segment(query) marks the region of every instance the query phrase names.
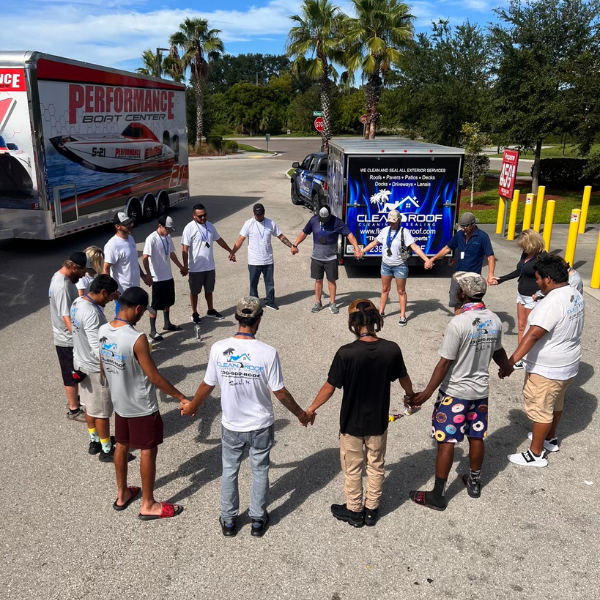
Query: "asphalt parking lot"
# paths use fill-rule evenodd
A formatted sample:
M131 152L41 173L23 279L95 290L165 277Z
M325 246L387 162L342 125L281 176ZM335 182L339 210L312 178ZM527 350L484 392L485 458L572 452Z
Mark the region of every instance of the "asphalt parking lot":
M468 468L465 445L458 447L449 481L449 509L439 513L416 506L407 499L409 490L431 488L436 450L430 439L430 404L416 414L391 423L381 521L373 528L355 529L331 518L329 504L344 501L337 435L341 392L319 411L313 428L303 429L276 400L276 443L271 455L271 526L263 539L251 538L247 513L237 538L223 539L218 522L220 473L220 416L218 390L193 419L180 417L176 401L160 394L166 436L158 456L156 498L180 503L186 508L181 516L161 522L138 521L139 501L120 514L110 506L116 497L113 467L88 454L86 425L66 420L65 398L51 334L47 296L48 281L71 251L106 242L113 230L106 227L51 243L17 241L0 243L0 365L2 373L0 491L3 513L0 528L0 597L10 599L174 598L374 600L405 598L596 598L599 583L600 499L598 417L600 303L587 293L582 369L567 395L565 414L560 426L561 449L545 469L522 469L508 463L505 455L525 448L528 425L521 403L522 372L502 382L491 368L490 427L482 476L482 497L469 499L458 475ZM275 288L281 311L266 313L258 337L279 349L285 384L302 407L308 406L325 380L336 348L353 340L346 326L346 306L357 297L379 298L380 281L377 267L343 267L338 287L340 314L311 314L310 240L305 241L296 257L275 241ZM290 202L286 165L275 159L190 162L192 199L172 209L177 228L175 246L196 202L202 202L222 237L232 246L254 203L260 201L289 239L294 239L311 214ZM215 248L217 279L215 306L227 318L219 323L203 319L203 340L194 340L186 281L176 273L177 302L170 317L185 328L154 345L153 356L163 374L190 397L202 380L211 343L234 333L233 302L249 291L245 244L234 265L220 247ZM433 273L414 268L407 283L409 326L399 329L397 303L390 311L382 335L399 343L416 390L425 386L437 361L437 350L451 312L446 308L449 271L436 267ZM516 347L516 282L491 289L485 301L504 321L504 343L509 353ZM518 257L514 246L497 244L498 273L512 271ZM247 510L250 481L248 460L244 461L240 477L241 511ZM133 231L139 251L155 224L144 224ZM401 409L401 386L394 386L391 410ZM138 459L130 463L130 484L139 484ZM140 328L150 330L145 318Z

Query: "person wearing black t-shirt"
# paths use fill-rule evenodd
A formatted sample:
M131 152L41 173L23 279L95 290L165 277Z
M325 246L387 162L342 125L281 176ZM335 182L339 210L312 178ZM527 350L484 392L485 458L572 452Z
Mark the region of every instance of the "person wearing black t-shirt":
M542 256L546 255L544 238L533 229L528 229L521 232L516 241L523 252L515 270L501 277L495 277L490 281L491 285L498 285L506 281L518 278L517 303L518 343L522 340L527 324L527 320L530 313L536 305L535 295L539 292L539 287L536 281L534 268ZM515 369L523 369L523 365L521 361L514 366Z
M408 398L414 397L412 384L404 363L401 351L397 343L376 337L384 322L371 300L355 300L349 307L349 329L358 339L339 348L333 360L327 380L307 412L311 418L317 409L329 400L337 388L344 388L340 416L340 459L345 478L346 505L332 504L331 509L333 516L355 527L375 526L384 480L384 468L389 414L391 382L398 379ZM366 447L366 462L367 484L366 497L363 504L362 472L365 461L362 447Z

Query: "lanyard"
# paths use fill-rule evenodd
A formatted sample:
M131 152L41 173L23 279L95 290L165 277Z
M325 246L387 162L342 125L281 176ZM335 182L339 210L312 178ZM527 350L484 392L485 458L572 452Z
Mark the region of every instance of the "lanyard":
M204 242L207 243L208 243L208 230L206 226L206 236L203 232L201 227L198 223L194 221L201 235Z
M113 320L123 322L127 324L131 327L134 328L133 324L130 322L128 320L117 317Z
M466 312L473 310L481 310L486 308L484 303L483 302L479 302L477 303L468 303L464 305L461 312L463 313Z
M159 233L158 236L160 240L162 245L165 252L165 256L167 256L169 255L168 251L169 247L169 244L168 235L166 241L163 240L163 235L162 237Z
M90 294L85 294L85 298L95 306L100 313L104 314L102 308L88 295Z
M261 240L263 240L265 235L266 227L263 221L263 227L261 232L261 228L259 226L259 222L255 220L255 223L256 225L261 238Z
M233 336L242 336L250 338L255 339L255 335L247 333L242 332L238 332Z
M387 247L391 249L391 247L401 228L400 225L396 230L392 239L391 234L391 230L392 232L391 226L388 230L387 239Z

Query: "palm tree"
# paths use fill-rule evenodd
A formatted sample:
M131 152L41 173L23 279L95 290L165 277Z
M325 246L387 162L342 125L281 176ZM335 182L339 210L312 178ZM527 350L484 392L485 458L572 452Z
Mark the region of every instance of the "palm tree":
M148 76L158 77L161 70L162 72L162 67L159 72L158 56L149 49L142 52L142 62L144 66L135 70L139 73Z
M288 56L294 59L293 69L296 74L304 73L319 84L320 91L322 116L323 120L322 143L325 149L331 137L331 77L336 78L338 73L332 63L343 63L343 53L340 43L340 34L345 16L338 7L333 5L329 0L304 0L301 10L301 15L294 15L289 18L296 24L291 29L288 35L286 50Z
M160 55L156 54L149 49L142 52L142 59L143 67L136 69L138 73L149 76L158 77L165 75L171 77L174 81L181 82L184 77L183 71L176 47L171 47L170 54L164 57L160 57L160 68L158 63Z
M190 69L190 80L196 96L196 116L197 120L196 139L196 145L200 145L203 131L203 109L204 83L207 77L210 62L220 57L224 51L223 41L217 36L222 31L215 29L209 29L208 20L204 19L194 19L186 18L180 25L179 30L170 37L170 44L172 48L171 56L178 58L183 75L188 68ZM177 49L181 50L181 59L177 54Z
M379 116L378 105L384 83L393 66L399 63L401 56L401 51L413 37L412 21L415 17L409 13L409 6L397 0L352 0L357 18L346 19L345 26L346 60L345 65L350 76L361 69L363 79L366 79L367 120L365 138L374 139Z

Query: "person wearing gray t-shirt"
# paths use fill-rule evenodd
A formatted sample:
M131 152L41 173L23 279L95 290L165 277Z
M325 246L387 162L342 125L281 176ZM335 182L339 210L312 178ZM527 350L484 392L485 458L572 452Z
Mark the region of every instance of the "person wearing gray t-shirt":
M410 497L415 503L437 510L446 510L445 492L446 482L452 466L455 444L461 442L466 434L469 441L470 474L462 477L471 498L479 498L481 489L480 476L484 454L483 440L487 435L489 380L489 365L493 359L505 374L512 372L506 353L502 346L502 323L497 315L485 307L483 300L487 287L486 281L480 274L469 272L456 272L453 277L458 287L457 301L462 307L461 313L454 317L447 326L440 352L441 357L425 390L409 401L410 406L420 406L439 388L432 419L432 435L438 443L434 489L430 491L410 491Z
M84 414L79 405L78 394L78 382L74 377L73 349L72 326L70 315L71 304L79 296L75 285L86 273L89 259L84 252L74 252L63 264L60 270L53 275L49 288L49 298L50 314L54 340L69 408L67 418L81 422L85 421Z

